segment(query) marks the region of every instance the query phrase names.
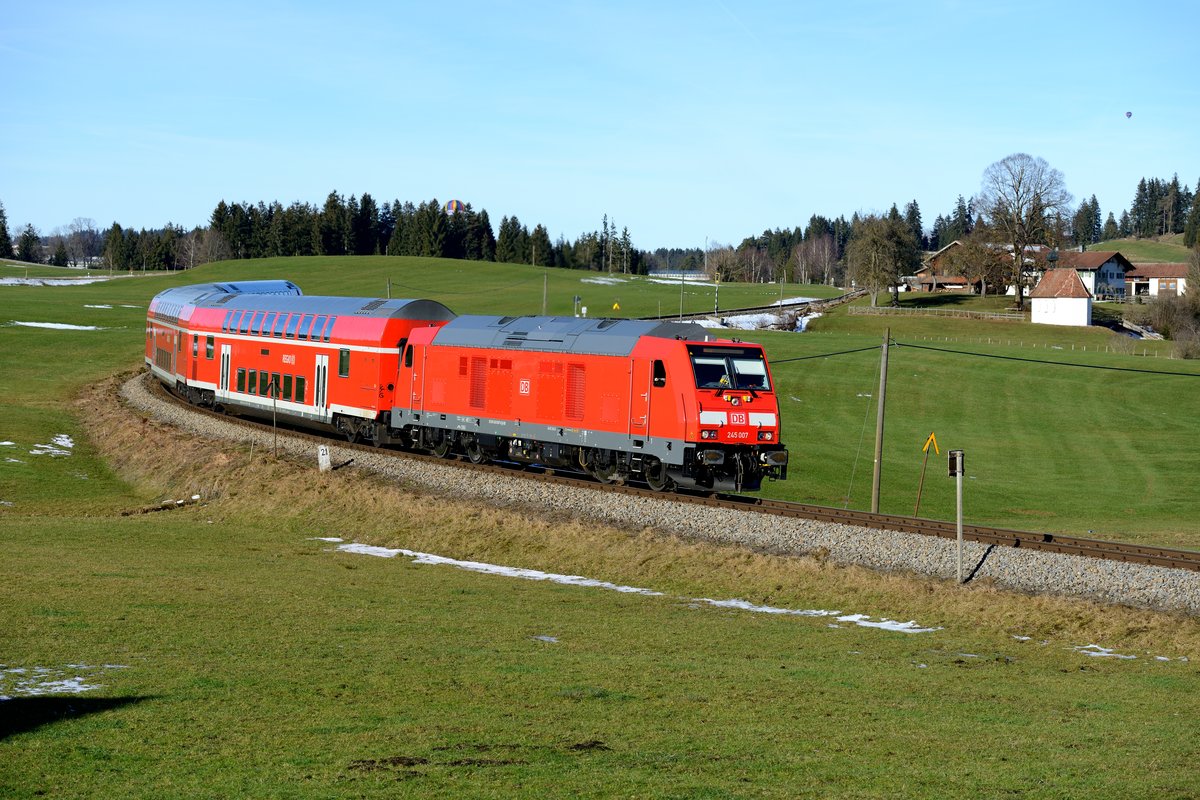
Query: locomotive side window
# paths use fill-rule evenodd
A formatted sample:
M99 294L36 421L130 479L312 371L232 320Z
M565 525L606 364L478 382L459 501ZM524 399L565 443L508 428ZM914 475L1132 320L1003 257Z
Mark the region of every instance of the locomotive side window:
M666 374L665 365L662 360L655 360L653 363L653 387L662 387L666 385Z
M295 401L299 403L305 403L305 378L302 376L296 376L295 381Z
M193 334L192 341L192 357L194 358L198 357L199 350L198 339L198 334Z
M214 336L208 335L206 338L206 360L212 360L214 356Z
M237 371L237 378L236 387L238 392L246 392L246 370L240 367Z
M288 319L285 334L286 338L295 338L296 330L302 316L298 314L292 314Z
M339 377L348 377L350 366L350 351L347 349L341 349L339 352L338 373Z

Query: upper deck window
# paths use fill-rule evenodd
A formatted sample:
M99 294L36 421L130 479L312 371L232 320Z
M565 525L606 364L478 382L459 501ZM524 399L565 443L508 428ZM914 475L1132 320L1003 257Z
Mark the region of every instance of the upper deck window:
M706 389L733 389L763 391L771 390L765 359L761 350L742 347L695 346L689 348L697 388Z

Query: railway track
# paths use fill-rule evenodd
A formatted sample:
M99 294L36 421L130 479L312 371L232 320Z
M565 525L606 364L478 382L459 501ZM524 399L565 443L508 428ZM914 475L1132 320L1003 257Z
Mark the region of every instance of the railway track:
M711 312L698 312L683 314L670 314L638 318L645 321L666 320L701 320L713 317L722 317L746 314L792 312L797 311L818 312L854 300L867 294L866 290L856 290L834 298L809 300L805 302L785 305L774 304L749 307L723 309Z
M957 536L956 526L952 522L811 505L750 496L713 493L681 492L666 494L637 486L598 483L591 478L523 465L475 464L454 457L442 458L426 454L379 448L305 430L280 426L280 430L288 436L325 444L336 441L338 448L423 461L461 469L478 470L511 476L520 475L533 479L600 492L608 491L717 508L842 524L953 539ZM1113 541L1037 532L963 525L963 539L994 547L1010 547L1200 572L1200 551L1164 548ZM158 381L145 376L150 391L161 399L185 407L194 413L218 418L228 423L258 430L270 429L271 425L249 417L233 416L194 406L165 389Z

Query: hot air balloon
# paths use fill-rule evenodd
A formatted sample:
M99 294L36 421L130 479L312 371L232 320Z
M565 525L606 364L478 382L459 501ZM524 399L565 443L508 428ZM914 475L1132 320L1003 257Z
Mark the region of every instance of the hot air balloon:
M454 199L446 202L445 207L446 214L454 214L464 209L464 205L461 201Z

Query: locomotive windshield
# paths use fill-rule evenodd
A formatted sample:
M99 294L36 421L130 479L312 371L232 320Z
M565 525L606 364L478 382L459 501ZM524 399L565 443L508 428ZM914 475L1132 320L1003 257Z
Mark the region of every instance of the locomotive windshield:
M741 347L730 347L697 346L688 348L697 387L704 389L735 389L765 391L771 390L764 354L761 350Z

